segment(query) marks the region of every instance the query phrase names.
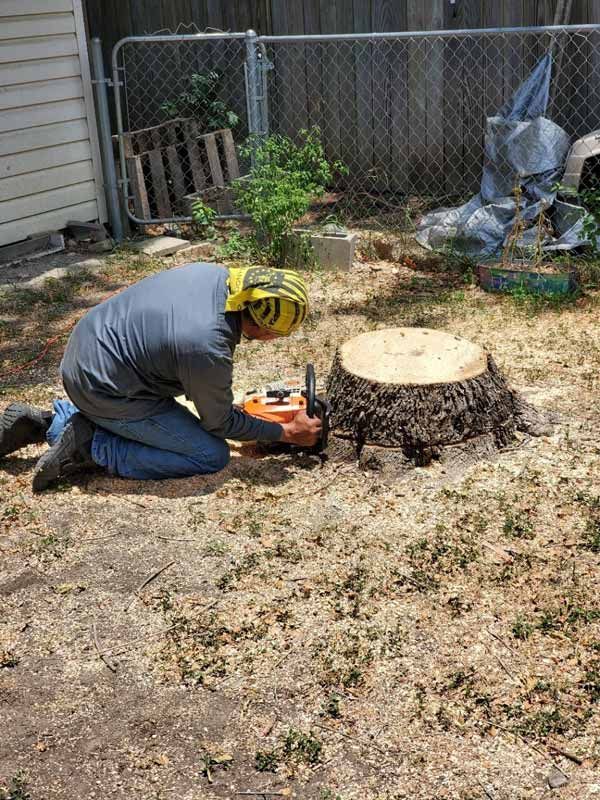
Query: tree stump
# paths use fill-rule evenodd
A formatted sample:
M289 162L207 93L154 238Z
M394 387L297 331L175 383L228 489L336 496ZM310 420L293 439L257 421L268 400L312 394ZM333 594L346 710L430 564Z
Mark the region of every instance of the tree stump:
M427 466L434 459L465 459L465 454L478 458L488 457L513 441L518 430L537 435L549 432L547 421L506 384L492 357L479 346L459 337L441 331L411 328L371 331L349 340L338 349L328 381L327 395L332 407L332 454L348 454L358 459L362 466L399 472L415 466Z

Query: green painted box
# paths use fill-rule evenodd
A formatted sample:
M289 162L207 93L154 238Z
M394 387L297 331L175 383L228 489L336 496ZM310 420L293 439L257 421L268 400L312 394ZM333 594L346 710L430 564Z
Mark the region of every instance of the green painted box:
M559 272L539 272L534 270L512 269L498 265L482 263L478 265L478 273L480 285L485 291L494 292L509 292L515 289L523 288L535 294L564 295L574 292L577 287L577 276L575 270L567 270Z

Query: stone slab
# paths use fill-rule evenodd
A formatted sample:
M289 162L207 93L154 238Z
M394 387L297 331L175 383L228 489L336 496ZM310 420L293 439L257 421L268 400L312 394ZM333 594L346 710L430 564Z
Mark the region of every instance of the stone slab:
M173 237L162 236L150 238L141 241L133 242L129 245L134 251L144 255L161 257L171 255L189 246L189 241Z

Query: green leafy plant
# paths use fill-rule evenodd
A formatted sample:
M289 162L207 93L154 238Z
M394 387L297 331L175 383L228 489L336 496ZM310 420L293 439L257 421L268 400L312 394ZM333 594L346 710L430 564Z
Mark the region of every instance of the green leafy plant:
M598 245L598 238L600 235L600 187L590 187L579 191L573 187L557 184L551 187L565 197L569 198L584 207L586 213L583 218L582 233L587 240L591 252L595 255L600 254L600 248Z
M226 242L218 248L217 253L219 259L227 261L254 261L260 258L259 248L255 237L250 235L244 235L234 230L229 236Z
M323 715L336 719L340 719L342 717L341 704L341 699L339 695L334 692L330 694L325 703L323 711Z
M202 229L206 236L211 237L216 234L214 223L217 212L200 199L196 199L192 204L192 217L195 224Z
M528 622L519 616L512 626L512 634L516 639L525 640L529 638L535 629L535 627L532 623Z
M275 750L268 750L264 751L257 751L255 755L255 767L258 772L276 772L279 765L279 759Z
M239 118L219 97L222 81L222 75L218 72L213 70L205 73L193 73L190 78L190 85L188 90L181 93L174 99L162 103L161 110L170 118L196 118L207 132L227 128L235 128L239 123Z
M201 774L208 779L209 783L213 783L213 772L218 769L225 770L229 769L233 761L233 757L228 753L212 753L206 750L201 751L200 766Z
M291 728L286 735L283 747L283 751L286 759L310 765L315 765L320 762L323 748L322 742L313 735L312 732L307 734Z
M321 197L332 182L335 174L344 174L347 170L341 162L330 162L325 155L318 128L299 131L299 144L284 136L275 134L263 139L252 136L240 149L241 156L252 161L250 174L236 182L235 191L239 206L250 216L255 226L257 243L265 251L268 261L280 265L287 263L292 247L290 235L295 224L309 209L311 202Z
M0 800L31 800L31 796L28 790L27 783L22 773L20 772L12 778L10 784L6 789L0 788Z
M530 539L535 538L535 532L528 512L522 511L507 511L503 526L503 530L505 534L513 538Z

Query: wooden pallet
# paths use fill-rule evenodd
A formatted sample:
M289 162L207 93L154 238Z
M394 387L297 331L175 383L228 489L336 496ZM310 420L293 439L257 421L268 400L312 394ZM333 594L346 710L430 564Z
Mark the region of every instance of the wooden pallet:
M219 194L218 214L233 212L231 193L227 188L240 174L237 156L231 130L225 129L206 134L198 135L198 123L193 120L176 120L153 128L128 134L124 138L127 171L130 182L135 214L140 220L167 219L187 213L184 198L191 194L201 194L209 189L207 202Z
M123 134L122 139L126 157L132 157L143 154L151 150L162 149L200 136L203 132L200 128L200 124L195 118L178 118L155 126Z

